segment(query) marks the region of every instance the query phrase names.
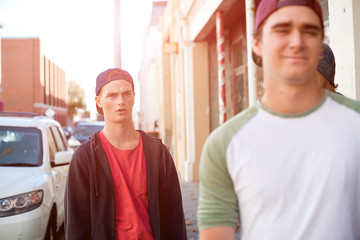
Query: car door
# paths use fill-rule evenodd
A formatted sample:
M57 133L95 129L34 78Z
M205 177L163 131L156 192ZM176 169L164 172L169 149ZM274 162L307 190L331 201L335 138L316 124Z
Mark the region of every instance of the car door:
M55 200L57 204L58 216L58 223L62 223L64 219L64 197L68 172L69 164L64 165L56 166L52 163L51 170L54 182ZM49 142L52 154L50 154L50 160L54 160L56 152L63 151L67 151L68 147L65 138L62 133L56 125L49 126Z

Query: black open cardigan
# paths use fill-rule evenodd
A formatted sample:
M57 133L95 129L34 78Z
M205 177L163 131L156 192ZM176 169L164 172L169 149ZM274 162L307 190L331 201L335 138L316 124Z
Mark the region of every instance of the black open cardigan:
M114 192L111 170L104 150L101 143L98 133L95 133L85 142L77 148L74 154L70 165L65 194L65 232L67 240L80 239L115 239L115 215ZM139 130L142 136L146 166L146 172L149 213L150 223L155 240L165 239L178 240L186 239L186 231L180 186L178 176L171 156L166 147L162 144L160 139L151 136Z

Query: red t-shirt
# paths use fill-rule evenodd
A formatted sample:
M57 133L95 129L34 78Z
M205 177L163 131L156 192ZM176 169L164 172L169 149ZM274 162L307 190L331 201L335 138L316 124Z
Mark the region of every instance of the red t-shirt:
M116 239L129 240L146 239L154 239L151 228L148 212L148 201L147 192L145 156L143 150L143 145L141 136L139 137L139 141L136 147L131 150L120 150L115 147L107 140L102 131L99 134L102 144L108 159L112 174L114 186L115 204L115 221Z

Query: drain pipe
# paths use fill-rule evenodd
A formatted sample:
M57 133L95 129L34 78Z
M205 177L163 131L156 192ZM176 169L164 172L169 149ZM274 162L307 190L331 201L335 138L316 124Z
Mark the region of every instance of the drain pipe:
M252 52L254 28L255 16L255 0L246 0L245 4L246 12L246 23L247 45L247 51L248 73L248 88L249 102L249 106L253 105L255 102L257 98L257 91L256 70L256 66L252 59Z
M216 34L217 44L218 66L218 83L219 89L218 93L219 97L219 125L223 124L226 120L226 95L225 74L225 49L224 44L225 42L223 24L223 16L221 11L217 11L219 12L216 12Z

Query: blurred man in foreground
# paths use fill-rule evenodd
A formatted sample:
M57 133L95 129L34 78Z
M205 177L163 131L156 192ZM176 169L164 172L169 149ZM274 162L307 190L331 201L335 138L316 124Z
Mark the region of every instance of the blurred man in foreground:
M262 0L257 9L255 21L254 58L257 64L263 66L264 80L264 95L257 103L231 119L210 134L204 146L200 163L200 192L198 218L201 239L234 239L234 231L236 224L236 218L240 213L241 234L243 239L257 240L262 239L290 240L313 239L341 239L356 240L360 239L360 147L360 103L323 89L317 83L317 67L322 54L324 30L321 7L316 0ZM338 132L331 131L335 126Z

